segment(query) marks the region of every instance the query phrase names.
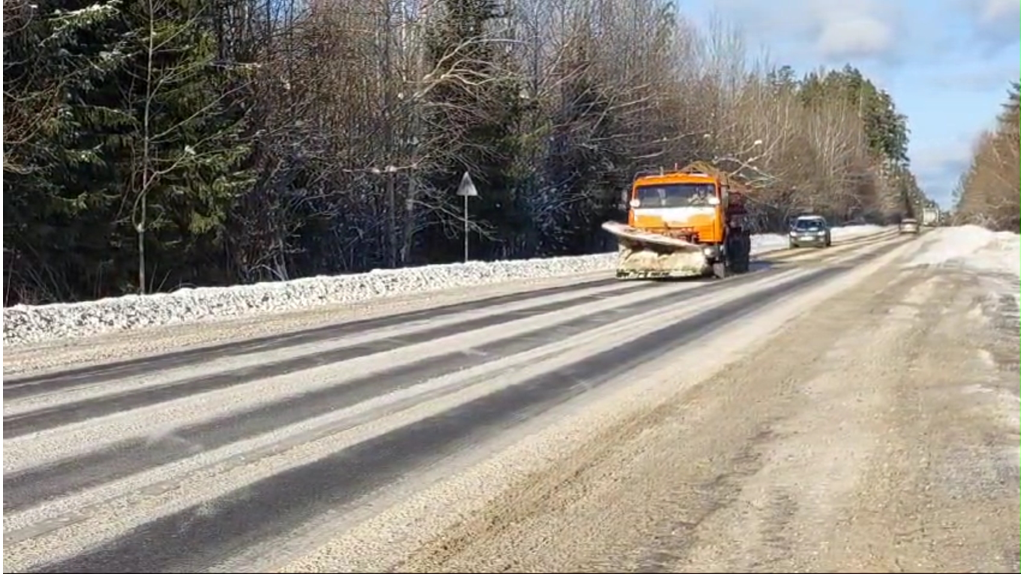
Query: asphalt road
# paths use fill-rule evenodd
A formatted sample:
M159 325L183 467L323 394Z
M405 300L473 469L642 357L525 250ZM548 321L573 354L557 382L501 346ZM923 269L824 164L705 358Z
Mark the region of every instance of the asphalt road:
M767 341L816 306L830 307L850 292L860 293L912 246L913 240L886 234L836 244L832 249L785 252L759 262L751 273L721 281L627 282L605 279L558 285L160 355L4 380L4 571L73 572L136 572L310 570L607 569L644 567L625 559L649 542L621 535L604 546L581 545L571 529L581 521L555 512L526 532L518 515L537 495L586 484L555 472L568 461L608 466L607 448L632 444L620 418L664 441L665 423L637 424L669 406L678 407L677 394L703 388L706 410L722 400L703 380ZM722 443L747 448L756 441L746 423L724 424ZM624 516L653 502L634 496L628 506L602 504L582 513L613 508ZM560 541L561 551L529 549L521 542L543 536ZM654 512L607 530L620 533L650 519ZM685 564L693 556L677 552L657 566ZM827 344L819 328L802 348ZM581 455L601 435L601 456ZM775 360L762 371L784 370L792 360ZM991 564L996 571L1013 561L1011 557ZM742 385L734 375L722 387ZM643 464L643 456L633 455L629 464ZM710 444L699 455L714 458ZM650 492L651 483L629 492ZM743 392L757 397L756 385ZM1016 553L1019 570L1019 519Z

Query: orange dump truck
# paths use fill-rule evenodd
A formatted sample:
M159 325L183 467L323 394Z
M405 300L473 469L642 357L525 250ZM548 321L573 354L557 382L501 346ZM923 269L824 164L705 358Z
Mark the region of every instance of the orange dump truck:
M748 271L750 259L750 233L744 222L746 211L744 203L745 193L749 190L736 177L725 173L704 162L696 162L681 169L638 175L633 183L629 199L628 223L606 222L602 228L618 237L619 255L616 276L622 278L651 278L700 276L711 275L719 277Z

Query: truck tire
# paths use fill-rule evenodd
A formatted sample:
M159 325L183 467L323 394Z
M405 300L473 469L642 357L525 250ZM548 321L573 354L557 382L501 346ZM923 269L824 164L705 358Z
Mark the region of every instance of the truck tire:
M749 271L751 244L749 234L744 231L742 231L730 238L730 242L727 251L728 272L736 273L745 273Z
M750 257L749 252L742 254L738 256L736 261L734 264L734 271L737 273L745 273L749 272L750 262Z

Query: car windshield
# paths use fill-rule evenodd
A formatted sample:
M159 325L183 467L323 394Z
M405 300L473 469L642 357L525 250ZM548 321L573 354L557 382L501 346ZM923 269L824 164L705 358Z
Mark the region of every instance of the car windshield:
M639 208L667 208L697 206L708 206L710 198L715 197L715 188L714 184L696 183L651 185L636 187L636 198L639 202Z
M815 230L823 228L823 223L821 220L811 219L799 219L794 223L794 228L798 230Z

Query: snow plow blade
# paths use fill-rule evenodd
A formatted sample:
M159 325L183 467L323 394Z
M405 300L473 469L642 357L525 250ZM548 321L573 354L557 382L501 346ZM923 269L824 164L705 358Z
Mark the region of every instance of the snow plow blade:
M703 251L702 247L681 239L645 231L618 222L606 222L601 227L617 237L619 245L619 253L616 276L620 278L676 278L700 276L706 275L710 270L710 264Z

